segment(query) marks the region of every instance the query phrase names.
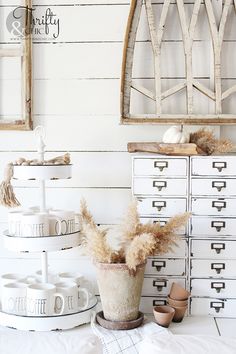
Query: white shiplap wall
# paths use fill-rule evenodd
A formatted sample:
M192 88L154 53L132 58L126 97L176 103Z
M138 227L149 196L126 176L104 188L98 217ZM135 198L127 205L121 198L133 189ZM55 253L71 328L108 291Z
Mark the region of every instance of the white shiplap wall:
M131 157L126 151L127 141L158 141L165 130L166 126L120 126L119 121L119 80L121 67L123 40L129 6L129 0L34 0L37 14L42 14L50 6L60 19L61 25L61 35L54 43L43 42L36 38L34 42L34 125L41 124L46 128L48 157L67 151L71 152L74 169L73 179L69 181L60 181L48 184L48 205L63 208L72 208L78 211L81 196L85 197L98 223L107 224L117 223L122 215L131 196ZM20 156L35 156L35 141L33 132L0 131L0 144L1 178L6 163ZM19 102L16 97L19 83L19 76L15 59L8 61L3 58L0 73L1 85L4 95L1 101L1 114L18 116L19 112ZM142 29L139 33L134 74L138 81L145 78L148 87L153 73L147 30L144 13L142 19ZM23 255L13 254L5 250L0 239L0 272L27 270L33 271L40 267L39 255ZM81 258L77 249L49 255L52 267L59 269L74 269L92 275L92 264L85 258ZM210 62L206 60L206 55L204 27L199 26L195 50L198 56L194 66L200 78L210 83ZM183 57L182 44L178 42L180 36L179 27L172 24L166 36L165 49L166 60L171 58L180 63ZM35 182L15 182L18 198L27 206L39 204ZM19 0L2 1L0 3L0 15L1 21L0 41L6 46L14 46L5 27L5 19L10 10L10 6L19 4ZM164 74L166 82L180 80L183 75L183 66L169 63ZM7 209L0 208L0 230L6 228ZM228 71L226 66L224 73L225 80L236 79L235 65ZM209 110L208 104L203 96L199 98L199 110ZM233 136L235 129L224 127L221 131L235 140ZM141 104L138 97L134 98L140 110L147 108L145 102ZM227 51L232 51L233 38L228 30L229 43ZM181 95L176 97L180 107L185 96ZM161 1L155 1L156 11ZM167 108L176 109L170 105L167 100Z

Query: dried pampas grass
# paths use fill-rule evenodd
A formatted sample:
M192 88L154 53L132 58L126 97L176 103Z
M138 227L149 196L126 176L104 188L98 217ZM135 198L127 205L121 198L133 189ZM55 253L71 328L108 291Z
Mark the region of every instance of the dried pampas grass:
M104 263L126 263L131 271L135 272L137 266L145 262L148 256L164 254L172 249L172 246L177 244L177 238L176 233L180 227L183 227L186 223L189 217L188 212L171 218L163 227L158 223L154 223L141 224L140 221L137 209L137 202L133 201L128 208L127 213L119 229L120 240L119 249L114 249L108 241L109 229L102 230L96 225L91 214L88 209L85 200L82 200L81 205L81 226L83 237L83 244L86 249L88 254L92 257L94 261Z
M152 234L146 233L142 233L139 237L135 237L132 241L127 249L126 254L126 262L129 269L135 271L137 266L146 262L147 257L153 255L156 248L156 242L155 238Z
M85 225L84 226L83 231L86 236L86 253L91 256L94 261L98 262L107 263L111 263L113 251L106 241L106 230L99 230L98 227L94 227L88 224L87 224Z
M190 143L195 143L200 150L199 152L208 155L219 152L222 153L226 153L232 151L232 150L234 146L230 140L228 139L217 139L214 134L213 131L203 128L195 132L190 134Z

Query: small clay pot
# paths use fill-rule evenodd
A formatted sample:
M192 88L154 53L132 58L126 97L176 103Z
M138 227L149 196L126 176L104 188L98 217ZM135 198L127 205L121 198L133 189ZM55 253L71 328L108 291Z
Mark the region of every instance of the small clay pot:
M161 305L163 306L157 306L153 308L153 311L155 319L158 324L163 327L168 328L173 318L175 313L175 309L170 306L166 305Z
M190 293L185 289L183 287L176 283L172 283L172 284L169 296L174 300L187 300L190 295Z
M181 322L183 319L186 311L188 307L189 306L185 306L183 307L174 307L175 311L174 317L173 318L173 322Z
M188 299L184 300L177 300L173 299L169 296L168 295L167 300L169 305L175 308L176 307L184 307L188 305Z

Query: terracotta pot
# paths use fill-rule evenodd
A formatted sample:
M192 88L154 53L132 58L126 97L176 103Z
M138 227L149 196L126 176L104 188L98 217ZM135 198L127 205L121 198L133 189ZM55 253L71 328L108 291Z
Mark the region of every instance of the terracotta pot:
M190 295L190 293L185 289L183 287L176 283L172 283L172 284L169 296L174 300L187 300Z
M173 307L184 307L188 305L188 299L186 300L176 300L172 299L169 295L167 298L167 300L169 305Z
M97 280L104 315L105 319L112 321L129 321L137 319L139 314L139 307L143 282L144 276L145 264L137 266L137 270L134 276L131 274L126 264L117 264L97 263L95 264L97 271Z
M156 322L160 325L164 327L168 328L173 318L175 313L175 309L170 306L166 305L162 305L164 306L157 306L153 308L153 311Z
M173 322L181 322L184 317L186 311L188 307L189 306L185 306L183 307L174 307L175 311L174 317L173 318Z

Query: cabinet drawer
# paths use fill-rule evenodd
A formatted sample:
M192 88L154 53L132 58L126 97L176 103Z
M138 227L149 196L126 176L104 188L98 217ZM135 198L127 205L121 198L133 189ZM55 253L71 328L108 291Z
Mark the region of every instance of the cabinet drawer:
M186 270L185 259L161 259L157 257L155 258L148 258L145 273L147 274L159 276L158 275L180 276L184 276L186 272Z
M166 296L169 294L172 283L173 282L175 282L179 284L184 287L186 283L185 279L176 278L156 277L145 277L144 280L142 292L142 295L151 296L160 296L164 295Z
M138 211L141 216L149 215L152 216L168 216L170 217L175 215L176 214L182 213L186 211L187 204L187 200L183 198L170 199L164 198L138 198Z
M175 257L181 258L185 258L187 254L187 246L188 248L187 241L184 239L180 239L176 241L177 243L177 245L172 246L172 251L169 252L157 257L158 259L167 258L177 258Z
M201 236L229 236L236 235L236 218L228 218L206 217L192 217L191 220L190 234L192 235Z
M219 260L215 259L207 260L192 259L191 262L191 276L194 277L201 277L205 278L210 276L211 277L236 277L236 260Z
M224 198L192 198L191 208L194 215L204 215L209 216L207 215L226 216L235 216L236 204L236 199Z
M187 176L187 159L181 158L174 158L158 157L156 158L135 158L133 165L133 171L135 176Z
M191 292L192 296L202 296L202 297L206 296L211 297L230 298L235 297L236 291L236 280L214 279L192 279L191 282Z
M213 179L202 178L200 179L193 178L191 181L191 194L195 196L203 196L207 195L212 196L219 196L223 195L224 196L235 196L236 194L236 179L217 178Z
M140 219L141 223L145 224L146 223L150 222L152 223L156 223L160 222L161 225L165 225L168 221L170 218L161 217L157 218L151 217L141 217ZM181 235L186 235L187 231L187 229L186 231L187 226L185 226L180 229L179 230L178 234Z
M195 257L196 258L205 258L226 259L235 258L236 260L236 241L232 241L224 240L220 241L216 240L192 240L191 243L191 256Z
M178 196L185 196L187 193L187 179L180 179L168 178L170 179L162 178L143 178L135 177L133 183L133 191L134 195L143 195Z
M234 299L226 299L204 298L191 298L191 301L190 314L193 315L201 316L210 315L217 317L236 317L236 300Z
M217 157L195 157L191 158L191 171L192 175L199 176L231 176L236 175L236 156L219 156Z
M140 310L144 313L152 313L153 315L153 307L162 305L166 305L167 303L167 301L165 297L141 297L140 306Z

